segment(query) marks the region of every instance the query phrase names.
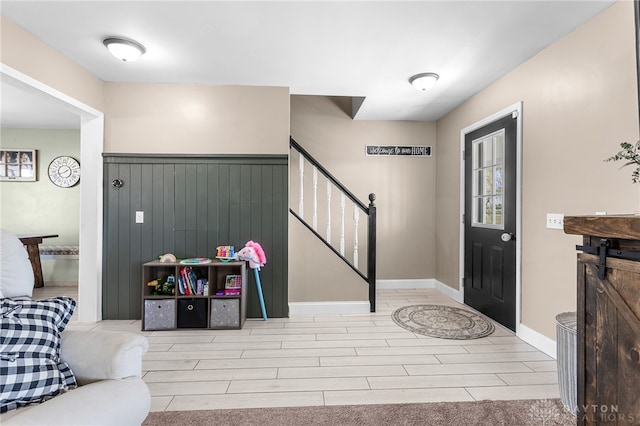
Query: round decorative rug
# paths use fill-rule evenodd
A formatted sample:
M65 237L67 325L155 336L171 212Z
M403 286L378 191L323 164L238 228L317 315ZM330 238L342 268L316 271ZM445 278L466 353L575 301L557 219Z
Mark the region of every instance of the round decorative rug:
M439 305L411 305L396 310L392 315L393 321L400 326L415 333L432 337L448 339L463 340L480 338L492 334L495 326L489 321L474 312L454 307Z

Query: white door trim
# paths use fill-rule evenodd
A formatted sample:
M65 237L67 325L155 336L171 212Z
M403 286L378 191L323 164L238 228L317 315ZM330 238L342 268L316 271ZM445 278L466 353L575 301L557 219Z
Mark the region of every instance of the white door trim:
M52 100L64 108L79 115L80 124L80 160L82 171L80 193L79 255L78 322L94 322L102 320L102 224L103 188L102 163L104 124L104 113L97 110L5 64L0 64L0 75L3 81L32 95Z
M516 335L519 331L521 322L521 277L522 221L522 100L462 129L460 136L460 207L459 216L460 220L459 281L459 288L460 296L464 301L464 261L465 245L464 247L465 235L463 217L465 210L465 165L464 161L465 139L467 134L501 118L513 113L517 113L516 150L516 253Z

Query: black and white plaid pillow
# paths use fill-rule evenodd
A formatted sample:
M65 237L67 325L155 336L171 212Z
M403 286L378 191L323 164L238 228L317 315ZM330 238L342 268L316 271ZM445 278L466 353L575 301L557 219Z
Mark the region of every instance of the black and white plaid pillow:
M63 391L76 386L76 380L69 366L60 359L60 333L64 330L71 318L76 306L75 300L69 297L58 297L42 301L2 299L0 305L0 376L2 380L0 384L0 413L35 402L41 402Z

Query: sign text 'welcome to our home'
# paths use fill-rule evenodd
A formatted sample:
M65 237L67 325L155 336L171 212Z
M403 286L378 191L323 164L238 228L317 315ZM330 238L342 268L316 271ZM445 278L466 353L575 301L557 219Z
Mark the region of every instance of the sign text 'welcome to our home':
M406 156L427 157L431 157L431 146L389 146L367 145L366 148L366 156Z

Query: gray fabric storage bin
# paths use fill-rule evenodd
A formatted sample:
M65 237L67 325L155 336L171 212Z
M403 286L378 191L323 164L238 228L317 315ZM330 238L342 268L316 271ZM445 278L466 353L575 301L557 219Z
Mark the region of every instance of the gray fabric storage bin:
M556 315L557 347L557 366L558 382L561 400L566 410L577 416L577 325L576 312L565 312Z
M240 299L234 298L229 298L227 299L211 299L210 324L210 328L240 328L239 317L240 317L239 306Z
M159 330L174 329L176 325L175 320L175 311L176 313L175 299L148 299L144 301L144 330Z

